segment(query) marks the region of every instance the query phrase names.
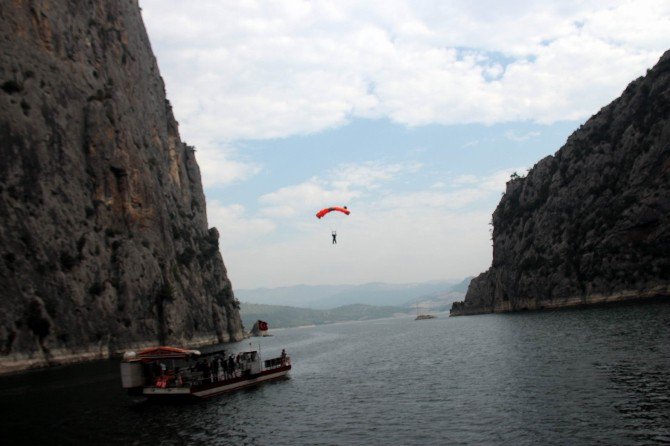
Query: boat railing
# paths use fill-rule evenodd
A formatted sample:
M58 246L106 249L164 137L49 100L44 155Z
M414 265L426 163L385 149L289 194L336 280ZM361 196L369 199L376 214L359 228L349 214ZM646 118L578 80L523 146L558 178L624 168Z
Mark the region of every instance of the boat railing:
M274 358L266 360L264 362L265 369L271 369L278 368L283 366L290 365L290 357L286 356L282 356L280 357Z
M219 382L223 382L241 377L251 372L251 363L245 362L239 362L231 370L227 367L215 367L203 370L197 366L177 367L173 369L169 368L162 373L157 375L149 374L145 375L146 385L150 387L163 388L188 387ZM264 361L265 370L271 370L290 365L291 361L289 356L284 355Z
M188 370L175 372L169 371L162 375L157 376L150 385L152 387L164 388L181 387L189 387L194 385L198 385L224 381L241 377L245 371L238 368L232 371L224 372L222 369L215 373L214 372L192 371Z

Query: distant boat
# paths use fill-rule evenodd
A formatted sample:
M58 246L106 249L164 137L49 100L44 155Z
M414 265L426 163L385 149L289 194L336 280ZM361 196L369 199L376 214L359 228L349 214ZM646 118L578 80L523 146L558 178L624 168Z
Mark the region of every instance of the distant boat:
M420 314L419 311L419 306L418 301L416 306L417 310L417 315L415 319L416 320L421 320L432 319L436 318L436 316L428 314Z

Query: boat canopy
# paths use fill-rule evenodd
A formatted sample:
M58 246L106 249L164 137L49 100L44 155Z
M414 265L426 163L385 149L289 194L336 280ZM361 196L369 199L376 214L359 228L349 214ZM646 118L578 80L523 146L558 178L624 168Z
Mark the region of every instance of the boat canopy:
M142 350L137 353L134 359L136 360L147 361L163 359L188 359L193 356L199 356L201 353L197 350L189 350L173 347L161 346L159 347L153 347Z

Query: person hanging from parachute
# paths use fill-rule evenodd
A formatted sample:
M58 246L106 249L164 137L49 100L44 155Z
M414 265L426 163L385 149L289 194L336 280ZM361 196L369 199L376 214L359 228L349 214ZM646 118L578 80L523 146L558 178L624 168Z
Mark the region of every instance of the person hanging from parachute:
M349 216L350 212L346 206L342 207L333 207L325 208L316 213L316 216L319 220L329 213L334 211L338 211L343 213ZM332 244L337 244L337 232L334 230L331 231L332 240Z

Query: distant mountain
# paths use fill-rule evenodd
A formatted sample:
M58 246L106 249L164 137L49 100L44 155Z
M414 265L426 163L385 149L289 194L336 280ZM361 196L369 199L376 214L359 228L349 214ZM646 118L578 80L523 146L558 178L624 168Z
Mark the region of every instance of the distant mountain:
M407 313L407 308L385 306L385 307L358 304L342 306L337 308L325 310L261 304L242 303L240 310L241 317L245 328L249 330L258 319L268 322L270 329L311 325L318 325L339 322L368 320L384 318Z
M454 302L462 300L465 296L472 277L468 277L461 282L451 286L447 290L436 292L418 297L406 303L404 306L409 307L415 307L418 312L439 312L449 310Z
M294 286L273 288L241 289L235 289L235 295L238 300L242 302L273 305L293 306L307 308L319 308L318 301L349 290L356 286L350 285L325 285L321 286L299 285Z
M235 289L235 297L242 302L274 305L291 306L315 309L330 309L347 305L358 304L377 306L404 306L419 297L440 293L446 293L452 291L452 287L461 285L448 281L432 282L403 284L371 283L360 285L325 285L321 286L299 285L287 287L250 289Z

